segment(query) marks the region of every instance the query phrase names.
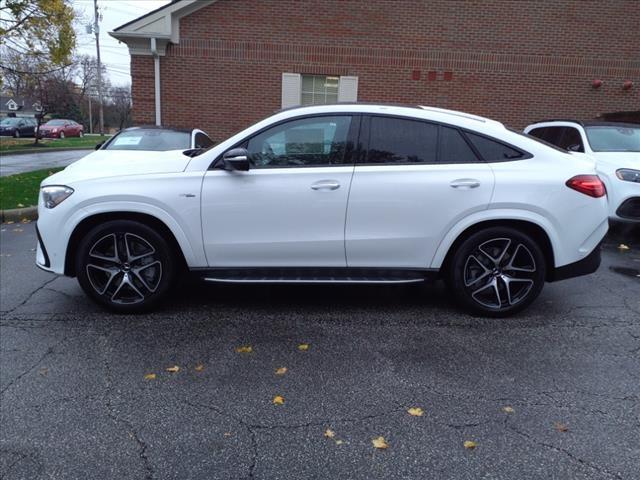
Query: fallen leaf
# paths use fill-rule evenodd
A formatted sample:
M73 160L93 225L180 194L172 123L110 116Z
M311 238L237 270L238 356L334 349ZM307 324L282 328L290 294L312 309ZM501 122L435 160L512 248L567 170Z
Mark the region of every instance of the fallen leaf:
M390 446L388 444L382 436L379 436L379 437L372 439L372 443L375 449L386 449Z
M22 208L25 206L21 203L18 203L17 206L18 208Z
M229 437L233 434L230 432L226 432L222 435L225 437Z
M149 373L144 375L144 379L148 380L152 380L156 379L156 374L154 373Z
M423 411L420 407L413 407L411 408L410 408L406 411L412 416L423 416L424 412Z
M474 449L477 447L477 443L473 441L465 441L463 444L464 448L469 449Z
M200 372L202 372L204 369L204 365L202 364L198 364L197 366L196 364L195 371Z
M618 247L619 250L624 251L628 250L631 248L625 244L620 244Z
M236 348L235 351L238 353L252 353L253 351L252 347L249 345L244 345L246 346L241 346Z
M48 368L44 367L42 368L41 368L39 372L41 374L39 375L46 376L48 373Z
M26 224L31 223L31 220L27 219L28 218L23 218L21 221L21 223Z
M273 404L278 405L283 405L285 402L285 398L279 395L276 395L273 399Z
M335 441L336 445L342 445L343 443L343 441L341 440L337 440Z
M335 433L334 431L330 429L326 429L324 433L324 436L327 438L333 438L335 437Z
M16 222L12 221L7 221L6 224L13 224Z
M506 406L502 408L502 411L505 413L513 413L516 411L510 406Z
M166 371L172 373L177 373L180 369L180 367L176 365L174 365L174 366L166 368Z
M557 431L562 432L566 432L568 431L568 427L566 424L559 422L554 422L554 426Z
M280 367L275 370L275 374L278 375L284 375L287 371L287 367Z
M299 344L298 346L298 350L301 351L305 351L309 350L310 345L308 344Z
M16 232L23 232L23 229L21 228L15 228L11 231Z

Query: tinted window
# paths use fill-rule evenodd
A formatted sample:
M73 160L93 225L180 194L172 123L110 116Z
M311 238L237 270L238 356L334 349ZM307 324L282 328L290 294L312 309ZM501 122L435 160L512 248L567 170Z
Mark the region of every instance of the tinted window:
M281 167L314 166L340 164L344 163L347 144L347 139L351 121L351 116L332 116L330 117L316 117L296 120L279 125L260 133L249 140L247 147L252 165L256 167Z
M51 126L64 126L67 121L65 120L50 120L44 125Z
M194 148L209 148L214 145L214 143L206 134L199 132L195 134L195 143Z
M17 125L19 121L19 119L14 117L12 118L7 118L3 119L0 123L1 125L6 126Z
M525 154L500 142L481 136L469 133L466 134L485 161L489 162L496 161L503 161L505 160L522 158Z
M564 133L565 127L547 127L546 130L544 140L554 145L559 146L562 137Z
M440 129L440 153L438 159L439 163L473 163L478 161L476 156L463 137L459 130L453 128L441 126Z
M391 164L414 163L436 163L437 150L438 125L411 120L387 117L371 117L369 147L366 163L382 163Z
M121 132L117 135L107 144L102 148L106 150L132 150L155 151L182 150L190 149L191 137L190 132L186 132L158 129L136 129Z
M540 128L536 128L531 131L527 134L546 141L546 139L548 132L548 128L546 127L542 127Z
M559 147L563 149L569 149L569 147L576 147L571 149L574 151L584 152L584 148L581 137L579 131L575 128L568 127L564 127L564 132L558 144Z

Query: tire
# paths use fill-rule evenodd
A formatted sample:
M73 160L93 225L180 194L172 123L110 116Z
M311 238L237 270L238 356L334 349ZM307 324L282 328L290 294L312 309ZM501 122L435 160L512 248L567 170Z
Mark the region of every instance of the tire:
M119 313L135 313L151 310L159 303L172 286L176 270L175 257L166 239L149 226L138 222L127 220L116 220L107 222L95 227L87 233L80 243L75 260L76 273L79 283L87 295L106 308Z
M79 138L83 138L84 136L83 131L80 131L79 134Z
M14 138L20 138L20 132L16 129L15 133L14 134Z
M65 137L65 136L64 132L60 132L59 135L59 139L64 139Z
M542 250L535 240L525 233L510 227L491 227L475 233L461 243L455 252L448 272L447 281L457 301L467 310L473 314L491 317L506 317L523 310L537 298L543 288L546 276L546 261Z

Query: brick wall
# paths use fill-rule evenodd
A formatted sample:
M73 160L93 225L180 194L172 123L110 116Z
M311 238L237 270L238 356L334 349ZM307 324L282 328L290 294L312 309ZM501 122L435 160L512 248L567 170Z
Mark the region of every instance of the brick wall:
M640 110L640 11L637 0L601 1L563 0L552 1L488 0L477 1L341 0L221 0L180 20L180 45L171 45L161 61L163 124L178 126L199 126L219 141L280 108L281 73L288 72L359 76L358 100L423 104L457 109L491 117L518 129L540 118L559 117L591 118L601 113L622 110ZM134 122L153 123L153 63L150 57L132 56ZM595 77L605 82L598 91L590 86ZM623 80L633 80L634 88L625 92L622 87Z

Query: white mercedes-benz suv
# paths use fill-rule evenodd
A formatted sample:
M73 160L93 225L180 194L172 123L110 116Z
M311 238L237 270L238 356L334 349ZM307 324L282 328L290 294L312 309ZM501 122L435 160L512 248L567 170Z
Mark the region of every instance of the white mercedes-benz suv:
M596 160L596 170L606 187L609 203L609 215L611 220L622 222L640 222L640 125L615 122L562 120L547 120L530 125L523 130L528 134L564 149L583 153Z
M173 283L190 271L211 282L256 283L413 283L440 275L452 290L461 306L477 314L500 317L520 311L537 297L546 282L594 272L600 263L599 244L608 230L606 191L591 163L505 128L501 123L469 114L433 108L354 104L340 104L283 110L209 149L151 153L142 157L125 151L115 159L82 159L42 182L39 204L37 264L45 270L78 278L81 288L100 304L122 313L148 309L170 294Z

